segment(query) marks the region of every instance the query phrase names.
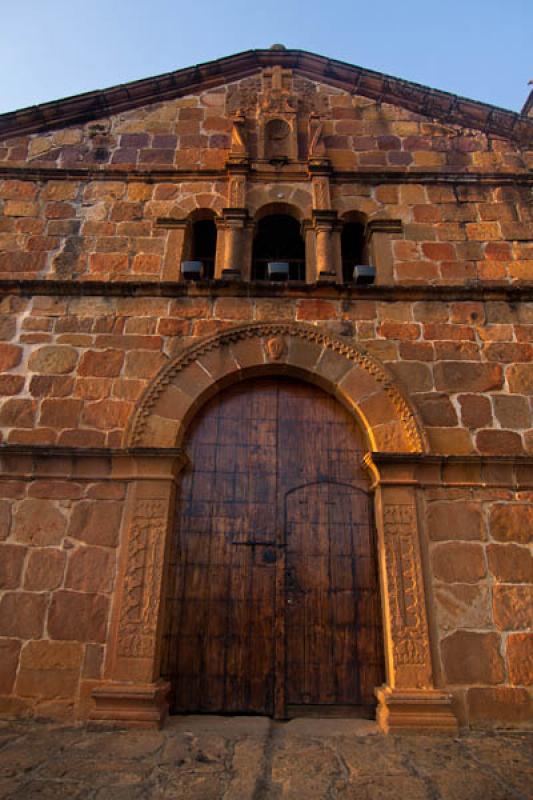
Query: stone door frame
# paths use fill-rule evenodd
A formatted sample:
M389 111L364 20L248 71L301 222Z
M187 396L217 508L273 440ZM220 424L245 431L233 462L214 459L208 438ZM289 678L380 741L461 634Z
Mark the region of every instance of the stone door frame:
M177 485L186 457L179 448L190 420L207 399L235 381L262 375L288 375L312 382L334 395L358 418L370 448L365 460L374 492L387 684L375 688L378 701L377 719L383 731L417 728L457 730L450 696L434 687L430 641L412 461L405 455L422 456L429 451L424 430L416 413L384 367L362 349L316 327L297 323L265 323L238 326L206 339L184 351L160 372L143 396L126 436L125 450L137 454L129 460L130 480L122 535L117 582L107 650L104 681L93 689L92 718L136 725L160 725L166 716L169 685L159 677L166 575Z

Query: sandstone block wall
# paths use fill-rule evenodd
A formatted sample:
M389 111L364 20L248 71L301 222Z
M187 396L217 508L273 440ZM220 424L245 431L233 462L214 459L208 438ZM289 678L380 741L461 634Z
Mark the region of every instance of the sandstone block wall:
M176 256L169 231L156 222L161 218L185 218L197 209L210 209L219 216L228 203L226 186L223 180L155 180L88 179L37 180L31 173L22 179L0 179L0 277L95 280L160 281L165 268L171 269ZM392 248L392 274L385 280L407 284L453 284L477 281L514 283L533 279L532 211L528 186L466 185L456 187L415 183L381 184L360 179L332 186L332 202L340 216L356 211L368 219L399 219L403 224L403 234L395 236ZM246 204L252 217L264 206L282 200L305 218L311 217L312 201L309 185L303 175L301 180L250 185Z
M425 492L425 525L429 546L430 569L438 630L440 664L443 682L454 692L460 717L472 725L510 724L527 725L530 720L529 694L533 664L533 635L531 631L533 600L533 562L531 549L533 525L533 491L515 492L501 488L473 488L469 490L443 487Z
M0 346L0 384L4 397L0 403L0 427L4 442L24 444L121 447L131 415L152 378L179 352L202 337L247 321L306 321L359 344L386 365L420 413L434 453L520 454L533 452L532 404L533 304L487 298L476 300L440 300L364 299L364 295L342 299L322 289L303 297L291 291L280 296L252 297L193 288L184 297L115 297L9 296L2 301L2 329L4 341Z
M122 482L105 480L105 458L97 468L102 474L88 478L80 471L51 468L44 457L37 466L30 457L10 458L3 455L0 488L0 706L3 712L69 719L79 713L95 680L101 678L115 576L124 498L127 486ZM46 472L63 472L62 478Z
M285 167L256 162L260 143L250 112L245 133L252 167L239 189L239 203L235 203L226 166L232 149L232 117L243 103L256 104L262 88L261 75L76 125L0 140L0 444L32 448L126 448L129 422L155 376L186 347L211 334L248 321L302 321L330 331L363 348L384 364L426 428L430 456L478 457L497 472L506 457L527 465L533 450L533 261L531 185L532 145L452 122L445 123L385 102L381 103L294 74L293 89L300 98L297 137L298 158ZM45 457L23 455L18 462L4 458L0 486L0 710L49 716L86 715L91 688L102 675L127 482L110 480L105 463L89 474L64 467L48 475ZM450 690L463 725L525 725L530 718L533 665L532 480L519 484L508 472L488 482L466 472L459 481L443 479L418 490L437 685ZM212 211L223 236L224 209L242 203L249 213L250 232L265 207L286 209L308 226L318 195L307 166L309 111L323 114L322 142L329 162L329 204L341 220L397 221L377 251L378 286L367 289L320 285L274 288L247 284L169 285L168 275L179 275L179 251L171 221L184 221L197 211Z

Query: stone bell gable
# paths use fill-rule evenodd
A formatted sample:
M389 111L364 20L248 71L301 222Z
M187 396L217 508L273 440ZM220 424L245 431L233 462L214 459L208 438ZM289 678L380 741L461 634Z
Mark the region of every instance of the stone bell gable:
M228 445L251 460L271 434L261 415L278 392L309 410L296 424L307 483L302 494L321 520L327 482L336 514L359 520L363 504L374 515L364 521L375 562L374 605L367 603L368 640L358 642L366 657L341 665L348 697L350 668L364 675L368 658L381 678L369 688L382 730L522 727L530 723L533 640L531 562L533 479L533 303L532 185L533 125L529 100L521 115L306 52L273 47L0 116L0 710L9 713L151 725L163 722L169 702L187 711L186 669L176 651L208 634L179 624L176 609L182 571L179 536L196 525L184 510L185 493L196 480L211 503L203 517L220 521L219 495L218 454ZM278 593L291 583L281 575L287 550L283 534L272 551L253 541L254 525L235 543L221 523L216 537L196 554L199 569L205 566L204 553L235 544L258 582L276 570ZM326 429L322 408L340 441L351 441L344 477L320 449ZM208 445L195 439L238 402L252 414L240 426L231 421ZM290 690L276 685L275 697L264 699L265 714L288 715ZM284 656L279 655L284 619L277 619L277 662L264 672L283 684ZM294 480L278 453L261 473ZM310 422L317 426L315 454L302 433ZM259 516L288 507L277 497ZM305 703L320 694L309 677ZM236 697L243 686L231 675ZM360 587L350 584L355 605Z

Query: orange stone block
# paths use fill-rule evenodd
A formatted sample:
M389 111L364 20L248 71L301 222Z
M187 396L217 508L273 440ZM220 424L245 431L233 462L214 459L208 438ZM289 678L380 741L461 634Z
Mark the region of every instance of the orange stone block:
M522 634L510 634L507 640L507 657L510 681L515 685L531 686L533 683L533 634L529 633Z
M504 681L504 664L500 651L500 636L496 633L482 633L459 630L444 639L441 643L441 651L446 679L449 683L462 685L481 684L495 685Z
M480 544L467 542L448 542L434 545L431 550L432 575L438 580L449 583L475 583L485 578L486 574L486 569L484 555L484 547Z

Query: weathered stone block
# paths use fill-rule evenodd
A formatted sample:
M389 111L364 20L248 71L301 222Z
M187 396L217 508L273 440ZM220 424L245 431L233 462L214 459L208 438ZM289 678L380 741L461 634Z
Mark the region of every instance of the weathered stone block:
M20 585L23 566L27 548L22 546L9 544L3 544L0 548L0 590L17 588Z
M36 406L35 401L28 399L19 399L11 398L4 401L0 410L0 425L7 427L26 428L30 428L34 427Z
M441 651L444 669L447 681L452 684L461 684L465 685L476 684L497 684L502 682L505 676L503 659L500 652L500 636L496 633L483 633L460 630L441 640Z
M409 392L427 392L433 390L433 376L430 366L424 363L397 363L388 365L394 375L402 382L404 387L409 387Z
M533 505L529 504L515 503L497 503L492 507L490 515L490 533L492 537L498 541L505 542L515 542L521 544L527 544L533 541Z
M19 503L13 526L14 537L17 541L34 546L56 545L60 543L65 532L66 520L62 512L49 500L33 498L28 498Z
M487 364L445 361L435 364L435 385L437 390L451 392L484 392L501 388L503 383L503 372L500 364Z
M35 397L41 397L45 396L52 397L65 397L73 393L74 379L69 376L47 376L35 375L31 377L30 386L30 393Z
M485 429L478 432L475 439L477 448L480 453L503 455L519 454L524 452L522 440L519 434L515 432L498 430Z
M306 299L297 302L297 319L306 321L334 319L338 317L338 311L337 304L330 301Z
M484 583L474 584L455 584L435 586L434 591L439 623L439 629L444 633L458 629L484 629L492 627L491 601L488 584Z
M132 404L124 401L109 399L104 399L91 403L87 403L82 413L82 421L87 425L100 429L107 430L115 428L124 429L130 417L132 410Z
M149 378L155 376L168 360L162 353L139 350L141 351L127 353L124 374L129 377L138 378Z
M53 594L48 616L48 633L52 639L85 642L105 642L109 602L106 596L95 594L86 594L72 591L60 590Z
M487 397L476 395L459 395L458 400L461 407L461 416L463 424L471 428L483 428L492 424L492 409L490 401Z
M45 548L32 550L29 555L24 578L24 588L29 590L38 591L52 590L58 588L62 583L66 558L66 553L58 549Z
M11 502L3 498L0 502L0 542L8 538L11 528Z
M46 698L64 698L74 696L78 685L82 656L82 646L72 642L67 643L47 641L34 642L26 643L21 653L20 666L16 687L17 693L23 696Z
M518 584L520 585L495 585L493 589L493 610L495 623L501 630L522 630L533 628L533 585Z
M0 600L0 636L14 637L22 639L37 639L42 636L44 619L48 599L46 595L24 592L6 592Z
M64 374L72 372L78 360L78 353L74 348L67 346L45 346L33 352L30 356L28 364L29 369L35 372L45 374Z
M21 646L21 642L14 639L0 639L0 695L7 695L11 693L15 682L16 673L18 665Z
M82 501L74 509L68 530L68 536L88 544L115 548L118 543L122 513L122 504L115 502L100 502Z
M496 579L496 580L507 583L526 583L533 582L533 557L529 548L513 544L489 544L487 548L487 553L489 569Z
M533 370L531 367L531 363L527 364L512 364L507 370L507 378L509 386L509 390L514 393L521 394L533 394Z
M5 371L17 366L21 361L23 352L23 348L13 344L0 343L0 371Z
M533 713L533 702L530 695L526 689L501 687L497 688L470 688L467 693L467 701L470 724L474 726L493 727L515 727L523 723L530 724Z
M429 504L427 514L427 528L430 539L440 541L452 539L471 540L480 540L485 538L485 531L480 503L460 500L451 502L433 502Z
M525 633L523 634L510 634L507 640L507 658L509 673L511 684L529 686L533 685L533 633Z
M81 400L63 398L59 399L46 399L42 401L39 421L41 425L60 429L73 427L77 426L83 403Z
M0 375L0 396L15 395L22 391L24 384L24 376L20 375L8 375Z
M532 414L527 397L515 396L496 395L493 399L496 417L502 428L521 429L532 427Z
M84 678L100 678L102 673L104 650L103 645L95 644L87 644L85 648L85 654L83 663L82 674Z
M480 544L460 542L448 542L432 546L431 559L433 574L436 579L449 583L474 583L484 578L486 574L483 546Z
M100 547L79 547L70 556L65 581L65 588L86 592L100 593L112 591L115 571L115 555L114 551L105 550Z
M93 350L86 351L81 358L78 370L78 374L82 376L107 377L119 375L121 370L124 359L124 352L120 350L105 349L97 351Z
M428 428L428 438L432 452L445 455L457 455L475 452L471 436L468 431L460 428L438 428Z
M458 420L456 410L446 394L432 393L418 395L415 399L423 420L428 426L447 427L453 427L458 425Z

